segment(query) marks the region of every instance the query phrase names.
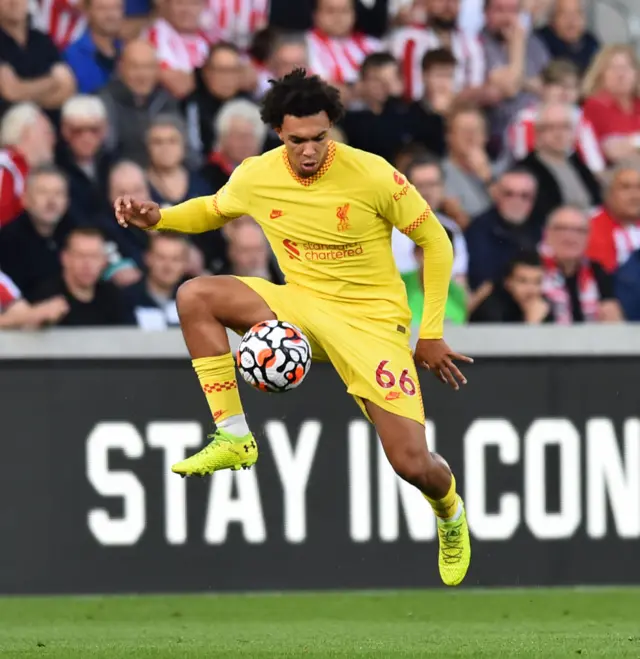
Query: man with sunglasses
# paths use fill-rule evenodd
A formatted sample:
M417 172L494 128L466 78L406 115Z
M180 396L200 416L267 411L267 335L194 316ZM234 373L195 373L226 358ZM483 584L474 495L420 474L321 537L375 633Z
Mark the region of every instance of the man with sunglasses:
M531 217L537 190L535 179L529 172L521 168L514 168L508 170L499 177L492 191L494 204L489 210L473 220L466 232L466 237L469 254L468 281L471 291L475 290L485 282L492 281L501 276L508 262L521 250L535 249L541 234L539 226Z

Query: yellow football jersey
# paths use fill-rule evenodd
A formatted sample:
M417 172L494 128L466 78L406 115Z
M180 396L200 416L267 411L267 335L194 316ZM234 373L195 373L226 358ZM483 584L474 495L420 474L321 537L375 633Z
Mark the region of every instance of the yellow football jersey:
M242 215L252 216L263 229L288 283L309 290L314 296L349 303L346 312L364 318L410 324L410 315L405 288L395 264L391 248L391 234L393 226L415 239L430 254L425 301L428 312L423 320L424 338L440 338L452 259L450 241L425 201L411 184L381 157L344 145L331 142L325 163L313 177L299 178L291 168L284 146L245 161L233 173L228 183L212 197L205 197L162 211L160 223L154 228L195 233L219 228L229 221Z

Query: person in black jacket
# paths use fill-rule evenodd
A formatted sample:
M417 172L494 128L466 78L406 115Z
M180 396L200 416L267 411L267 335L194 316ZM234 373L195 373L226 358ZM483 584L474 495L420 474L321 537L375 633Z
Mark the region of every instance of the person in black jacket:
M360 72L360 99L356 102L352 103L345 115L343 126L349 145L380 155L390 161L394 158L399 148L411 140L411 135L407 127L408 123L407 110L400 98L402 94L402 83L398 61L388 53L381 52L368 55L363 62Z
M551 212L562 205L570 205L586 211L601 204L601 191L599 182L573 149L575 142L575 131L574 116L571 106L559 103L551 103L541 107L536 118L536 149L518 164L532 173L538 184L538 192L534 206L533 216L543 225Z
M152 119L159 114L179 112L178 103L159 83L160 66L157 59L157 53L151 45L141 40L135 40L128 43L123 49L118 66L118 77L111 82L99 93L107 109L109 132L107 139L107 148L120 158L134 161L144 167L147 163L147 155L145 136Z
M0 267L16 284L27 300L32 301L32 293L42 282L60 273L60 250L74 223L67 213L69 200L67 182L61 171L50 165L44 165L32 170L27 180L25 195L25 211L16 219L0 231Z
M61 134L63 139L58 142L56 153L56 162L65 173L69 183L70 212L74 217L86 220L96 214L103 212L108 204L106 184L111 163L111 158L103 148L107 133L107 113L103 102L97 96L79 95L68 100L62 107Z
M228 101L246 96L242 91L242 75L243 65L239 49L233 44L221 42L212 46L207 59L202 68L196 70L195 75L196 89L183 103L183 108L189 127L190 147L205 157L214 149L217 138L215 126L215 119L222 106Z
M61 254L62 274L43 282L35 292L33 297L35 301L41 301L60 296L66 300L69 308L68 313L60 318L56 324L63 326L99 326L134 325L135 321L132 309L128 306L122 293L114 284L101 280L102 273L107 264L106 247L105 241L98 229L87 227L73 229L69 234Z

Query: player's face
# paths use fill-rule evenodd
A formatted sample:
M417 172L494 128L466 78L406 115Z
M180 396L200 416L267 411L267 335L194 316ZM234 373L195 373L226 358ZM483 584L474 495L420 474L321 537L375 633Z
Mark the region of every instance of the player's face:
M322 112L315 115L304 117L295 117L291 115L286 115L281 128L278 132L280 139L284 142L290 163L296 174L302 177L310 177L317 173L326 158L329 144L329 132L331 124L326 113Z

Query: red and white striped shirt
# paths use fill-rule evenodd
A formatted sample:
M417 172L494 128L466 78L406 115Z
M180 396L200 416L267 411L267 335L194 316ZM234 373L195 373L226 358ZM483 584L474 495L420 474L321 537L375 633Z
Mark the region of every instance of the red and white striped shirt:
M208 5L202 17L202 26L212 44L221 41L233 43L243 50L249 47L253 35L267 25L269 16L269 0L208 0Z
M23 210L22 200L28 168L27 162L21 154L14 150L8 149L0 149L0 228L15 219Z
M0 271L0 313L3 313L12 303L21 298L21 292L12 280L7 275Z
M591 218L589 239L587 250L587 257L598 262L607 272L614 272L617 268L625 263L634 251L640 249L640 218L635 222L623 224L616 219L604 208Z
M81 0L30 0L31 24L33 28L49 35L58 49L63 50L81 36L87 28L87 22L83 12Z
M535 124L537 116L537 106L532 106L521 110L507 130L507 145L512 155L519 160L524 158L535 149ZM576 128L576 138L575 149L591 171L598 173L605 170L605 160L591 122L585 117L580 108L574 107L574 124Z
M162 68L172 70L190 72L204 64L209 51L209 42L204 34L200 32L189 34L183 34L178 32L165 20L161 18L156 20L146 33L146 38L155 48Z
M389 37L387 42L391 53L401 64L407 97L413 100L420 100L424 94L422 63L424 55L429 51L444 47L435 31L431 28L407 27L396 31ZM486 63L483 49L478 37L455 29L451 37L451 50L458 63L456 67L454 80L456 91L460 91L466 88L480 86L484 83L486 75Z
M345 38L337 38L331 37L318 30L312 30L307 33L307 42L309 53L309 66L313 72L329 82L340 84L353 83L358 80L360 67L366 56L382 49L382 42L372 37L357 33Z

